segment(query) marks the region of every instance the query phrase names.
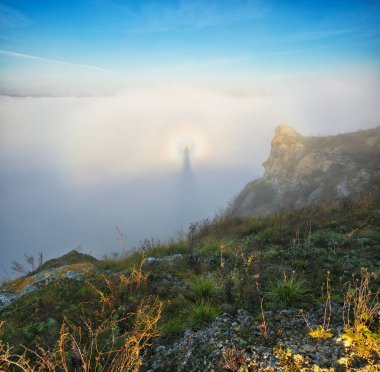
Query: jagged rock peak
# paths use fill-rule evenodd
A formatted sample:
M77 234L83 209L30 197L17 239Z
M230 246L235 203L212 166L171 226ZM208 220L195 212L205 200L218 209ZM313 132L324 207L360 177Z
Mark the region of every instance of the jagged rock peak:
M264 163L265 172L263 177L248 183L232 204L232 210L239 215L250 215L267 213L290 206L304 206L320 201L334 201L343 197L363 193L380 193L380 168L378 160L380 156L380 127L331 136L318 137L314 136L303 136L291 127L286 125L281 125L276 128L269 157Z
M267 170L267 165L275 158L281 157L281 161L287 159L283 159L283 156L295 151L303 150L303 143L304 137L298 133L295 129L290 126L286 125L278 125L275 130L275 135L271 143L272 147L271 153L269 158L264 164L264 166Z
M281 137L297 136L301 136L294 128L288 125L282 124L283 125L278 125L275 130L275 139Z

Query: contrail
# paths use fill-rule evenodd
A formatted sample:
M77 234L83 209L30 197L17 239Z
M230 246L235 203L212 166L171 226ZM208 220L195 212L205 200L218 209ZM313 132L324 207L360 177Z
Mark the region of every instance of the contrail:
M91 65L73 63L52 59L37 56L28 54L21 53L5 50L0 49L0 55L25 59L31 60L35 60L53 63L58 64L83 68L99 71L109 73L113 72L114 71L108 69Z

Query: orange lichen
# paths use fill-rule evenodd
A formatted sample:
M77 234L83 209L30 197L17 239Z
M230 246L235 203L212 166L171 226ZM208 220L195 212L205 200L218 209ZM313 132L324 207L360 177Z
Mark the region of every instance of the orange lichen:
M22 293L27 286L31 284L34 284L36 281L34 277L22 277L24 278L17 279L9 282L6 286L6 290L7 290L14 293Z
M84 263L73 264L64 266L60 268L54 269L45 273L43 279L39 280L40 276L39 275L20 278L9 282L5 285L5 290L10 292L19 294L23 292L27 286L33 284L37 283L41 281L43 282L47 280L64 278L70 271L78 272L84 276L89 274L95 271L94 267L91 263L83 262Z
M57 279L63 278L67 273L71 271L75 271L83 275L87 275L90 273L95 271L95 270L92 264L87 262L82 263L66 265L58 269Z

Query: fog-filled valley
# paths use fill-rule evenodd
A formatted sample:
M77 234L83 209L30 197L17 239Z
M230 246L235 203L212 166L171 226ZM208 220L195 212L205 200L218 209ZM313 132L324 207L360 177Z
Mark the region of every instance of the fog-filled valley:
M24 253L35 255L41 250L47 259L79 246L82 251L99 257L104 254L138 246L145 238L166 241L180 231L186 232L190 223L205 218L211 218L232 200L247 182L263 174L262 163L268 155L275 125L288 122L304 135L327 135L376 126L380 108L373 102L378 98L377 89L379 77L375 71L368 70L361 79L352 76L352 69L336 75L333 80L323 75L303 79L295 77L265 81L257 80L248 85L240 82L199 84L181 83L143 85L101 96L5 96L0 97L1 133L1 251L1 266L5 276L10 274L10 261L23 261ZM189 147L190 172L184 171L184 150ZM122 248L115 233L117 226L126 238ZM328 98L332 93L336 97L333 102Z

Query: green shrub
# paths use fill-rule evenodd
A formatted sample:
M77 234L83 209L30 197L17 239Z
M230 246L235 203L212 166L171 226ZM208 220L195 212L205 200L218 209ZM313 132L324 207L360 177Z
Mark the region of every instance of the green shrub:
M211 297L216 291L216 285L213 279L211 278L207 278L203 276L201 276L194 281L191 287L192 290L197 298L202 299Z
M161 331L162 335L173 335L180 334L185 328L185 323L181 318L177 317L169 320L164 324L161 327Z
M367 246L371 246L372 244L372 240L370 238L364 237L357 237L354 242L355 242L357 247L359 248L363 248Z
M337 228L339 226L339 222L334 220L332 222L331 220L328 224L329 227L333 228Z
M290 277L284 274L282 278L278 279L272 283L267 293L268 298L273 305L283 307L287 307L298 306L310 302L310 296L309 289L307 288L305 280L296 276L294 271Z
M308 260L300 258L292 260L292 263L295 267L303 270L307 270L309 268L310 264Z
M122 256L114 257L111 255L104 255L103 259L96 263L96 267L100 270L111 270L115 272L123 272L127 270L131 270L135 266L139 265L143 257L143 252L139 251L134 251L132 252L126 252L121 255Z
M331 231L325 230L318 230L312 234L310 238L311 242L314 246L328 248L333 248L331 249L340 248L346 246L349 242L349 238L347 234L343 234Z
M207 301L203 300L201 300L192 306L191 310L190 319L192 324L196 326L202 326L208 323L218 316L218 312L214 306L214 305Z
M279 249L275 246L269 246L269 247L264 250L266 251L263 251L263 255L266 259L271 260L275 258L280 256L281 253Z
M176 254L184 254L188 253L189 248L188 247L188 243L185 241L180 241L176 242L172 242L167 245L163 245L163 244L155 246L153 246L148 250L146 250L146 255L150 257L161 257L170 256Z
M201 244L198 249L198 253L201 255L207 255L211 254L220 250L220 245L223 243L218 239L216 239L212 237L204 240Z

